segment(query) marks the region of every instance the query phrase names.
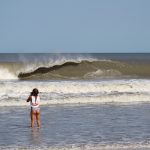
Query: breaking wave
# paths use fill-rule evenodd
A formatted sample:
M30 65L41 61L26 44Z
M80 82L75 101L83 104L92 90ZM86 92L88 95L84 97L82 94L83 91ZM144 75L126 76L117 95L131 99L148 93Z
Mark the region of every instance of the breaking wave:
M15 64L13 63L5 64L5 66L0 65L1 70L1 74L0 79L14 79L33 80L41 80L62 79L68 79L66 80L75 79L94 79L105 78L126 77L134 77L149 78L150 76L150 72L149 67L150 69L150 64L130 64L122 62L116 61L105 60L93 61L88 61L84 60L80 62L66 62L62 64L57 64L53 66L49 67L41 66L43 67L36 66L31 64L28 68L29 65L24 64L20 63ZM32 67L31 66L35 66L34 67Z
M22 54L17 57L13 61L9 62L0 62L0 79L10 79L31 80L48 80L63 79L67 80L80 79L92 79L113 78L121 78L132 77L137 78L135 77L144 78L149 78L150 76L150 63L148 62L140 63L140 61L136 61L133 63L127 61L102 58L99 58L93 57L89 55L84 55L80 56L79 54L73 55L58 55L42 54L36 55L32 54L31 56L29 55ZM8 58L11 60L11 57Z
M85 79L90 78L92 79L100 77L106 77L117 76L121 75L121 72L117 70L117 67L113 67L114 63L117 65L118 62L113 62L109 60L108 61L104 60L99 60L101 61L90 61L72 62L67 62L63 64L59 65L55 65L51 67L40 67L37 69L33 71L29 72L19 73L18 77L21 79ZM118 65L120 65L119 63Z

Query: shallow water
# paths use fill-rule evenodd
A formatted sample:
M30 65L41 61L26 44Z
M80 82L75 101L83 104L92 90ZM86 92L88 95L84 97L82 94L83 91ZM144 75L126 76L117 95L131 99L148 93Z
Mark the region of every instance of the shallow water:
M111 104L101 104L79 105L57 105L41 106L41 118L42 128L38 129L36 126L34 130L30 128L30 117L29 119L30 109L27 107L0 107L0 148L3 149L54 149L121 149L125 148L130 149L146 149L150 148L150 104L117 105L109 103Z

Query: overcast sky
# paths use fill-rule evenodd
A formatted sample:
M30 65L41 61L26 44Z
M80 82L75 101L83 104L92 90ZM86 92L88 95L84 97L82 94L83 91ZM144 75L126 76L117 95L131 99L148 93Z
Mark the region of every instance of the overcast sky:
M150 52L150 0L0 0L0 52L11 52L58 52L70 52L68 53L77 52Z

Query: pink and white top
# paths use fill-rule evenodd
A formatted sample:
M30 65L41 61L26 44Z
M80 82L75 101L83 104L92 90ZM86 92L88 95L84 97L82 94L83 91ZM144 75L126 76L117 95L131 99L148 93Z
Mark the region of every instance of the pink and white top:
M40 103L40 97L39 96L35 97L36 96L31 96L31 99L30 104L32 108L38 108Z

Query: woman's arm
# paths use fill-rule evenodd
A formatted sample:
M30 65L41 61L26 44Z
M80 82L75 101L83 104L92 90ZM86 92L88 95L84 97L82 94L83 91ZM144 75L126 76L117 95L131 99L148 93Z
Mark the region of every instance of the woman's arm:
M31 101L31 97L30 95L26 101L27 102Z

